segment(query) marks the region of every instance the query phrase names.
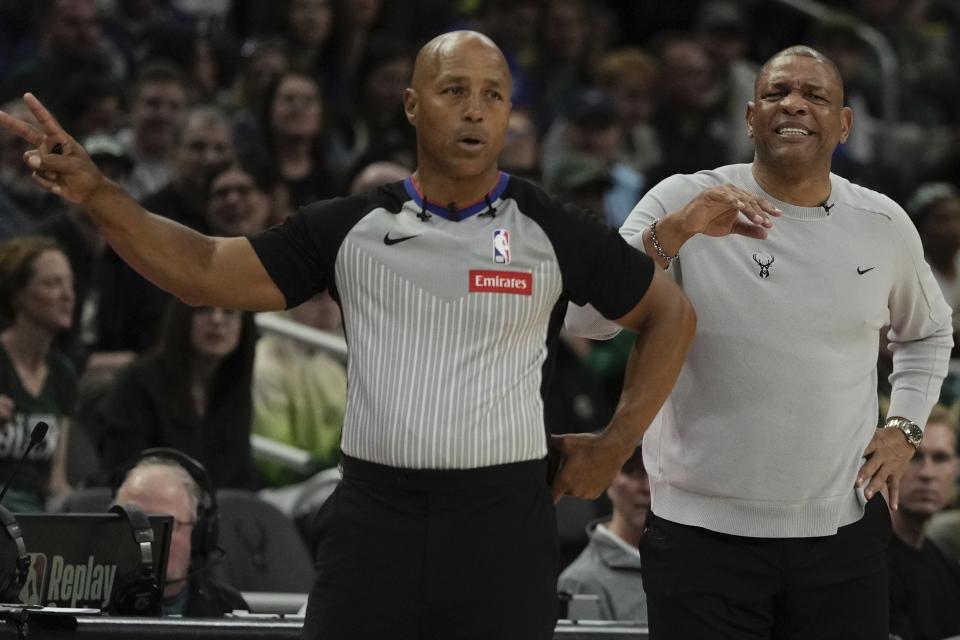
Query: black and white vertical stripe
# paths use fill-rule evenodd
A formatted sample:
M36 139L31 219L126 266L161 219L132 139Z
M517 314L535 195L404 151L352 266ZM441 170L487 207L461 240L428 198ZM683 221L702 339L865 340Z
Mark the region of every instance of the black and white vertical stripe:
M350 344L347 411L344 422L342 448L346 454L382 464L408 468L471 468L540 458L546 455L541 393L542 369L547 353L546 334L551 312L562 290L561 274L555 261L543 260L533 266L533 295L469 294L466 270L463 277L463 294L449 300L425 290L388 267L348 237L338 255L338 287Z

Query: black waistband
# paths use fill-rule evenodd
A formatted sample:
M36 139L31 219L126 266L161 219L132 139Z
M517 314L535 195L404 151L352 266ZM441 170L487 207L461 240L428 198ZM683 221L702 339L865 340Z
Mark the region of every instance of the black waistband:
M469 469L412 469L393 467L370 462L343 455L341 463L344 478L367 482L392 485L412 489L434 490L453 489L513 484L546 483L547 475L547 458Z

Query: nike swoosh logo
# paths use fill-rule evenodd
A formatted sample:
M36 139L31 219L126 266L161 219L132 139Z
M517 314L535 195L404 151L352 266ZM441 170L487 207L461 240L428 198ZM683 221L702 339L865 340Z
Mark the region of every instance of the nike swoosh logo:
M401 237L391 238L389 232L385 234L383 240L384 244L388 246L394 245L419 236L419 234L415 235Z
M862 275L876 268L877 267L872 267L865 269L861 269L858 265L857 270L858 275Z

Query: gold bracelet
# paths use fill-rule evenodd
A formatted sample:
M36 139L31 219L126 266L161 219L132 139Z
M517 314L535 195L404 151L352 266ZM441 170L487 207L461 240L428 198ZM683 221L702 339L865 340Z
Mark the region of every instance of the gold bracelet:
M679 253L672 256L667 255L660 243L656 234L656 225L659 221L659 218L656 218L649 227L651 232L651 241L657 253L666 263L664 270L668 269L671 263L675 260L679 260Z

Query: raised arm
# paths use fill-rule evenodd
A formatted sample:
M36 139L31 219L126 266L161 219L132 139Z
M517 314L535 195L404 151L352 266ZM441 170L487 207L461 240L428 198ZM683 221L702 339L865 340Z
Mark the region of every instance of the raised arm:
M633 246L643 250L661 269L669 267L667 257L677 256L682 245L695 235L702 234L716 237L734 234L763 239L773 225L772 218L781 215L780 211L765 199L730 184L720 185L704 189L682 206L665 210L660 193L666 183L661 183L638 203L620 230L620 234ZM607 320L591 306L570 305L565 318L565 327L571 334L592 339L605 340L616 336L624 325L622 320ZM654 242L651 221L658 219L655 229L659 250Z
M700 234L718 237L734 234L763 239L772 225L771 217L779 216L781 212L766 200L732 184L724 184L705 189L683 206L660 217L655 228L657 243L654 243L654 228L646 221L641 231L643 249L660 267L667 268L667 257L677 256L681 245L694 236ZM628 219L620 233L637 246L626 232L631 224L637 221Z
M24 159L33 171L33 181L43 188L83 208L91 217L105 238L119 255L146 278L189 304L252 310L277 310L285 307L284 296L267 273L248 240L244 238L219 238L206 236L170 220L146 211L125 191L102 175L80 144L65 132L53 116L33 95L28 93L23 98L39 124L40 129L0 111L0 125L18 134L35 148L24 154Z

